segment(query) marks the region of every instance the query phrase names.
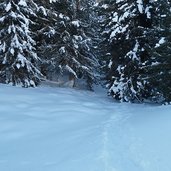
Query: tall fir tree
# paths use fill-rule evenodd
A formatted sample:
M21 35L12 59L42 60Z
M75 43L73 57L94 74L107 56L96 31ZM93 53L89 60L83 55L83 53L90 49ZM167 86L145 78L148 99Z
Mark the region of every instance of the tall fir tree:
M148 80L151 86L155 88L155 93L152 99L158 102L170 102L171 100L171 86L170 88L171 80L171 29L171 5L170 1L166 0L159 0L155 2L155 7L156 11L155 16L156 25L155 26L155 30L150 36L154 35L155 39L155 44L154 48L150 51L151 59L151 65L146 66L145 70L147 75L148 75Z
M25 87L35 86L39 83L39 79L40 75L41 75L37 66L39 59L36 53L35 48L36 43L32 38L32 33L30 29L30 25L34 23L33 21L36 16L35 12L37 8L36 4L31 0L5 0L0 2L0 81L6 83L11 83L14 85L21 85Z
M88 25L82 17L84 16L83 13L85 14L83 9L79 1L70 1L68 0L64 1L60 1L52 2L50 9L53 9L56 15L53 19L55 21L49 23L47 31L43 33L44 38L45 50L43 55L45 58L45 65L48 60L51 66L50 68L48 63L48 68L45 67L47 71L46 70L47 76L49 72L57 75L61 72L61 75L67 72L69 73L69 79L75 80L76 79L82 79L87 82L87 86L91 89L95 78L94 73L95 66L97 66L97 62L96 58L91 49L91 44L92 42L90 37L86 34L85 30L87 29Z
M101 80L106 80L106 76L109 71L109 66L110 60L112 57L112 53L111 55L112 49L109 37L112 31L113 25L115 25L115 23L111 21L114 10L115 5L115 1L103 0L105 1L99 1L96 6L95 8L97 12L98 16L98 23L100 28L99 31L99 36L98 53L99 62L101 67Z
M105 32L111 49L110 48L111 57L108 61L108 70L106 78L107 80L107 86L109 90L109 94L113 96L116 99L123 101L138 101L140 102L152 96L154 92L147 79L146 78L147 76L145 72L144 67L149 64L150 58L150 51L154 46L155 42L151 34L154 30L153 29L154 1L151 0L147 1L138 0L136 1L127 1L122 0L118 1L110 1L109 5L103 5L107 10L112 9L108 20L105 26L107 28Z

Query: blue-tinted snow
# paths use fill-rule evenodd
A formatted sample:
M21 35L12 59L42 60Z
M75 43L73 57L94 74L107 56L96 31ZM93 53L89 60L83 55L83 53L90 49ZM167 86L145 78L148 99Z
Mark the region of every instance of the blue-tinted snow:
M101 92L90 92L86 91L69 89L44 87L32 89L24 89L0 84L0 170L3 171L170 171L171 169L171 106L152 106L143 104L139 105L138 104L116 103Z

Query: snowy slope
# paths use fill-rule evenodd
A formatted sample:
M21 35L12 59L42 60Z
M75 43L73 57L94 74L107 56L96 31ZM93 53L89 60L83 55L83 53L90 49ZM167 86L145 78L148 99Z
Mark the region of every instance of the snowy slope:
M25 89L3 85L0 84L0 171L171 171L171 106L157 106L115 103L103 93L96 93L78 90L58 88L51 88L45 87L33 89Z

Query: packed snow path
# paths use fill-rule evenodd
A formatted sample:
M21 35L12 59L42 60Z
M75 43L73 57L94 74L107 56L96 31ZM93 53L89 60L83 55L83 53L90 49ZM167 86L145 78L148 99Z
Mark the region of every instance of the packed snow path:
M104 94L85 91L59 88L47 88L25 89L3 85L0 84L0 171L171 171L171 106L157 106L115 103Z

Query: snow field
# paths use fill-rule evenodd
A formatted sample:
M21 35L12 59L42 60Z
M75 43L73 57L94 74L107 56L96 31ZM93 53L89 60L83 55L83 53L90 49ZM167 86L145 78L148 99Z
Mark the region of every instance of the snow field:
M170 106L153 106L142 104L122 104L114 102L104 94L100 92L92 92L61 88L40 87L33 89L25 89L3 85L0 85L0 93L1 97L0 102L0 170L5 171L171 171L171 166L170 162L171 154L171 123Z

